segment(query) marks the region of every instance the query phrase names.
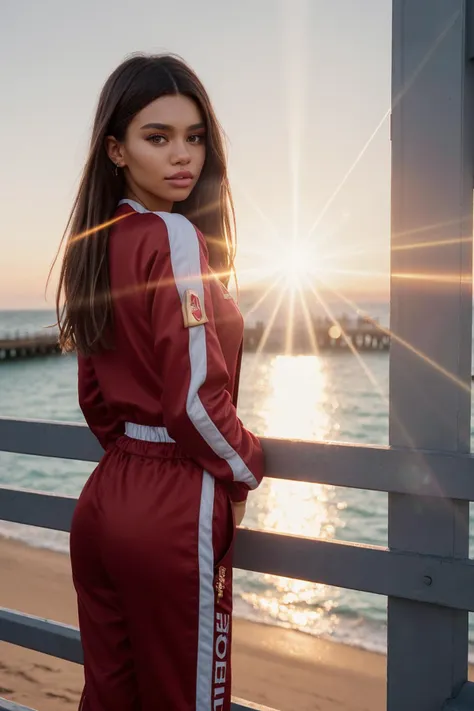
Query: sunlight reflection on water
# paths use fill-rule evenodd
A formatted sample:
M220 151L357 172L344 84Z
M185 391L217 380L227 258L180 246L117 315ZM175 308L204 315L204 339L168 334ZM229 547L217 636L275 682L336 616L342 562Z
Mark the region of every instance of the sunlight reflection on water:
M325 362L317 356L290 356L280 355L266 361L266 367L260 369L259 375L265 382L263 400L257 414L262 424L262 434L269 437L314 440L328 439L337 432L336 416L338 403L332 392ZM252 504L247 523L255 528L314 538L334 538L337 527L341 525L339 514L346 504L335 500L335 487L267 479ZM262 589L242 591L241 597L258 616L301 629L310 629L320 634L331 634L338 620L334 612L340 592L328 586L274 576L264 575Z

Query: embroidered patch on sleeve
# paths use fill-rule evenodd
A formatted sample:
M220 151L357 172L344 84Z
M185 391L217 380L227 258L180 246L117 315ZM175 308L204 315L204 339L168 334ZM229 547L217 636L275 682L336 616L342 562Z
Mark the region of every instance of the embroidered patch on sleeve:
M208 319L206 315L204 303L202 303L197 293L192 290L187 290L184 295L182 304L184 324L186 328L197 326L208 322Z

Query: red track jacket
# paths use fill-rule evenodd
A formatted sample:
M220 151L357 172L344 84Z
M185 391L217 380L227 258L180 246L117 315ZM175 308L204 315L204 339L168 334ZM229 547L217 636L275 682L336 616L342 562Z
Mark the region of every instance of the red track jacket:
M171 213L150 213L134 201L122 201L115 217L123 217L112 226L109 241L109 265L113 303L115 348L87 358L79 356L79 403L88 424L105 450L123 435L126 422L167 428L169 434L187 455L212 475L226 482L233 502L245 500L249 490L257 487L264 473L264 461L260 442L240 422L235 409L243 334L243 320L236 304L209 266L205 239L185 217Z

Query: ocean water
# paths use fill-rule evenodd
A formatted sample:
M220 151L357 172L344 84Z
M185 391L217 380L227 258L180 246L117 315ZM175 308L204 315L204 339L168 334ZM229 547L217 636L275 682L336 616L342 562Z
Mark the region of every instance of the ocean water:
M327 353L317 356L245 354L242 369L239 414L245 424L257 434L264 436L372 444L388 444L388 353L361 354L359 358L347 353ZM237 616L269 624L292 628L370 650L384 651L386 647L386 597L237 570L235 578L235 611ZM287 482L268 479L250 497L245 523L249 527L305 536L379 545L387 545L387 494L326 486ZM83 422L76 398L76 362L74 356L53 357L0 364L0 416ZM94 465L85 463L0 453L0 484L78 496ZM68 534L0 522L0 534L22 540L31 545L68 552ZM0 312L0 332L35 331L53 322L53 314L42 312ZM381 307L376 315L386 322L387 308ZM474 627L471 623L472 653L474 658Z

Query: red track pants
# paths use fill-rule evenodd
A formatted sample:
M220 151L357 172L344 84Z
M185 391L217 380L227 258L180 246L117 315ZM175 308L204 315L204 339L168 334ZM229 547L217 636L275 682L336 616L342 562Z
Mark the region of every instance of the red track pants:
M223 485L182 455L175 444L146 442L122 437L114 448L107 453L88 481L80 497L73 519L70 542L73 577L78 599L79 618L84 654L85 683L81 711L230 711L232 596L232 547L235 530L231 503Z

